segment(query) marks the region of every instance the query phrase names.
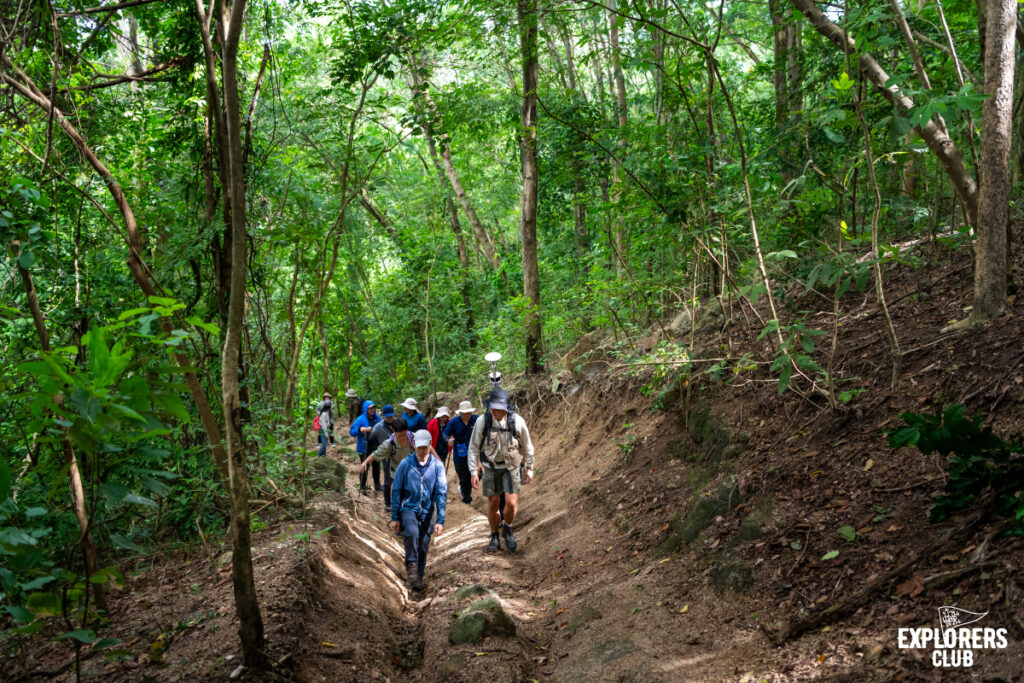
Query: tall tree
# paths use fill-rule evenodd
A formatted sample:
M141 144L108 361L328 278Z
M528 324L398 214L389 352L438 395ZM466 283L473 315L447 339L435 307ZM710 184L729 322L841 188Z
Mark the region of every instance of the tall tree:
M522 67L521 146L522 166L521 235L523 264L524 296L528 305L526 325L526 342L527 372L533 374L542 371L542 331L540 309L540 294L537 229L538 183L537 146L538 141L537 120L537 95L539 64L538 53L538 29L537 0L519 0L517 7Z
M1000 315L1005 311L1007 278L1007 229L1010 188L1009 160L1011 147L1015 58L1016 2L1012 0L981 0L987 7L984 53L984 70L985 92L989 96L983 106L982 139L981 143L982 161L978 207L977 235L975 246L974 304L970 318L980 321Z
M216 92L216 73L213 69L214 57L210 29L211 15L206 13L201 0L196 0L196 12L206 58L208 93L212 82L218 113L222 119L224 157L220 171L223 198L230 210L230 222L226 227L231 239L231 262L227 324L224 333L221 361L221 388L229 470L229 493L231 501L230 526L232 537L232 579L244 664L250 667L261 667L265 661L264 629L255 588L251 546L250 489L240 394L241 352L247 288L248 252L246 189L241 129L242 125L238 83L238 46L244 26L246 0L235 0L212 6L211 13L218 10L217 33L221 38L220 66L221 82L220 93Z

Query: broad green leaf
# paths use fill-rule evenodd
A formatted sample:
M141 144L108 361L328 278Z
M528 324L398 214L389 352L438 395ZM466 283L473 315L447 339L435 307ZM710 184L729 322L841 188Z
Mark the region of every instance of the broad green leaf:
M822 561L826 561L831 560L837 558L840 554L838 550L832 550L823 555L821 559Z
M20 624L26 624L31 622L35 619L35 615L30 611L21 606L11 605L5 605L4 610L14 618L14 620Z
M123 549L132 551L144 555L148 552L141 546L121 535L112 533L110 536L111 542L117 547Z
M83 629L69 632L56 636L55 640L68 639L73 639L86 644L92 643L97 639L94 631L90 629Z
M855 529L851 526L847 525L848 526L843 526L838 529L838 534L848 542L853 542L856 538L857 534Z

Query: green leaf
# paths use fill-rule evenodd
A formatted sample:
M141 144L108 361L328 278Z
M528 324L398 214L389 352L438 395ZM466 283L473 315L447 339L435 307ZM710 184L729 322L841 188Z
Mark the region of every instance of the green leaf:
M796 551L802 550L803 547L801 542L799 541L793 541L790 543L790 547L794 550L798 550Z
M39 517L47 514L48 510L44 507L32 507L25 509L24 513L27 518Z
M53 594L37 592L29 594L26 600L26 606L37 616L55 616L60 615L62 611L60 598Z
M783 394L787 389L791 379L792 371L792 364L787 363L781 371L777 386L777 391L778 395Z
M108 648L123 642L121 639L113 638L104 638L97 641L94 645L94 649L99 650Z
M68 639L73 639L86 644L93 643L96 639L96 635L94 631L90 629L83 629L69 632L56 636L55 640Z
M148 299L150 303L156 306L174 306L177 302L175 299L171 298L162 297L150 295Z
M823 555L821 559L822 561L826 561L834 559L840 555L839 550L832 550Z
M14 629L14 632L21 635L30 636L40 631L45 626L46 622L42 620L37 620L27 625L20 627Z
M35 253L31 250L27 249L22 251L18 259L18 262L21 267L27 270L32 266L35 261Z
M123 498L123 502L148 506L154 508L158 507L157 503L151 499L134 493L130 493Z
M852 542L856 539L857 533L853 526L846 525L848 526L843 526L838 529L838 534L848 542Z
M35 617L31 611L20 606L10 605L5 605L4 607L5 611L13 617L15 621L21 624L27 624L33 621Z
M144 548L123 536L118 534L111 533L110 536L111 541L116 547L127 550L130 550L139 554L145 555L147 552Z
M40 590L50 583L56 580L54 576L41 576L21 585L21 589L26 592Z

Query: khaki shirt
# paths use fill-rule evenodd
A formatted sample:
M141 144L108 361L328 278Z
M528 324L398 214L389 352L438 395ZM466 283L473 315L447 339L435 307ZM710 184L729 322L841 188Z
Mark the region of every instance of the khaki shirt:
M527 469L532 469L534 462L534 447L525 421L520 415L515 414L517 438L510 444L511 433L506 430L508 416L502 421L493 421L488 440L484 441L484 429L487 416L485 415L477 419L470 439L467 465L471 473L475 473L481 461L486 468L499 467L514 469L525 463Z

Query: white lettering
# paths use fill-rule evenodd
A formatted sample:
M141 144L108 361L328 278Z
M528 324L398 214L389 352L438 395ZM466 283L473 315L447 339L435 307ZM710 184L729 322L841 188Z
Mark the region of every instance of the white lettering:
M908 635L912 630L908 628L898 628L898 649L906 649L910 647L908 640Z
M996 631L995 638L997 648L1004 649L1007 647L1007 641L1006 639L1007 629L1001 628Z
M963 652L962 667L973 667L973 651L968 649Z
M945 667L944 658L945 652L937 649L933 651L932 657L933 667Z

